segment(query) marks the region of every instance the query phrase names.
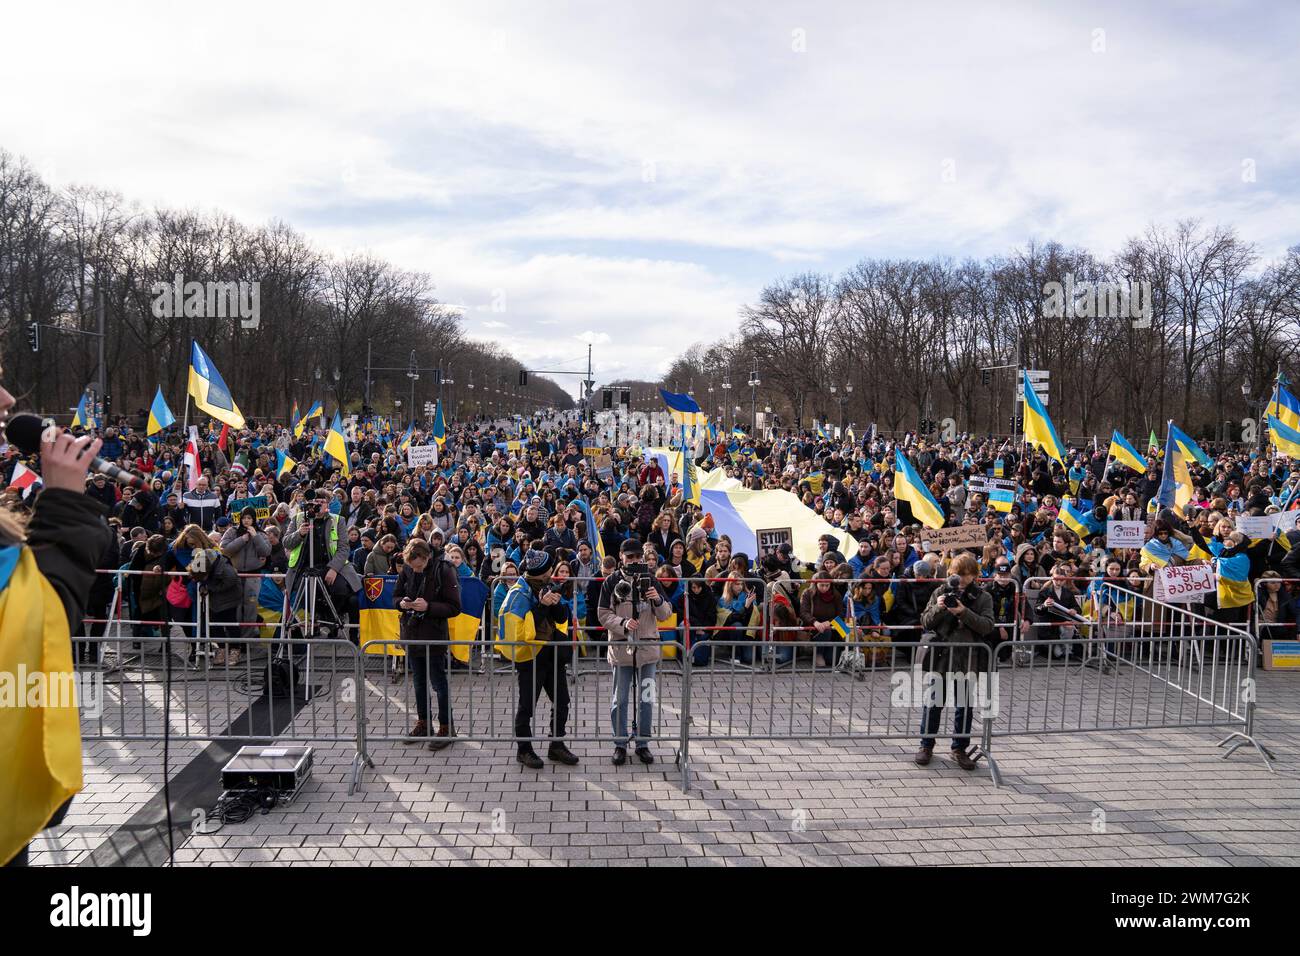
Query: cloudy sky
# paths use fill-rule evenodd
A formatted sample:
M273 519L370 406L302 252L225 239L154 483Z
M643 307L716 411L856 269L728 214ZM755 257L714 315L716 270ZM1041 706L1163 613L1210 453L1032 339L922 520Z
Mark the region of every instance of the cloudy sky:
M801 270L839 271L863 256L984 256L1050 238L1108 253L1149 224L1193 216L1234 225L1269 258L1300 239L1300 74L1295 53L1300 4L1234 2L1142 4L656 2L652 4L486 2L293 4L27 3L4 15L10 42L1 61L0 147L27 157L55 184L94 183L144 203L227 211L253 224L281 218L333 251L367 250L432 275L442 300L463 306L468 333L501 342L532 367L579 369L592 340L599 379L657 376L684 347L732 332L739 308L775 277Z

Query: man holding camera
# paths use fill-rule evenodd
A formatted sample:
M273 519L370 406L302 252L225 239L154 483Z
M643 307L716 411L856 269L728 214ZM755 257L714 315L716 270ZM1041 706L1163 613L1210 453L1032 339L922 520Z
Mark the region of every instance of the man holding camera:
M532 718L539 695L544 689L552 702L552 742L548 748L547 759L570 766L580 761L564 744L569 705L569 692L565 668L573 656L571 647L555 642L564 640L566 635L556 627L569 621L559 590L550 583L555 561L554 555L541 550L529 549L519 563L522 574L510 588L499 612L497 627L498 639L497 650L514 662L518 685L518 703L515 720L517 760L529 769L540 769L545 765L532 746Z
M921 727L923 736L914 761L923 767L930 762L944 704L945 688L951 684L959 694L964 688L966 700L945 701L954 708L954 730L951 747L953 760L964 770L974 770L976 765L968 754L973 713L970 704L974 689L964 676L976 660L971 650L943 646L948 644L981 642L995 630L992 597L976 585L980 569L977 560L970 553L961 553L952 562L947 585L934 591L921 616L921 623L926 632L927 669L930 680L938 678L936 701L923 707ZM958 679L965 685L962 689L955 688Z
M318 577L322 579L340 618L332 624L341 628L347 623L345 617L354 605L354 595L361 589L361 578L349 561L345 532L340 542L342 523L339 516L328 511L330 494L320 489L314 497L306 499L301 508L293 513L290 520L291 530L284 536L283 545L288 554L288 569L285 586L292 608L299 585L309 577Z
M627 540L619 547L622 567L607 578L600 591L598 619L608 633L609 645L607 660L615 668L613 696L611 702L611 719L616 742L611 762L619 767L627 761L627 706L630 687L636 682L638 699L636 755L643 764L650 764L655 759L648 745L653 719L656 665L663 655L656 622L666 620L671 614L671 607L659 590L646 564L642 563L641 549L635 541Z

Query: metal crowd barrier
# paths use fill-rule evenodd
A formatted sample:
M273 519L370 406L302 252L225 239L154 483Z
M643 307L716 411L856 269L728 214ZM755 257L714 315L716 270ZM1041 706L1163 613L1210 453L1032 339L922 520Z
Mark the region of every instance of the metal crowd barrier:
M793 579L789 598L795 623L777 623L773 615L780 583L747 578L742 583L763 589L757 612L741 622L692 624L687 602L671 640L660 641L654 682L635 686L653 707L648 730L637 726L636 707L627 716L629 737L674 748L684 790L690 786L690 743L694 741L895 739L921 737L924 708L965 704L973 709L973 757L986 757L995 783L1002 782L993 756L994 738L1188 727L1233 727L1228 754L1249 743L1269 765L1272 755L1253 738L1255 641L1248 631L1108 582L1077 633L1020 640L1022 600L1005 623L1017 639L936 644L915 624L860 624L853 613L855 585L893 586L889 579L834 579L845 635L827 629L810 641L799 615L799 591L817 582ZM511 660L517 647L496 641L490 593L473 640L424 641L361 640L355 624L343 627L338 638L321 639L312 627L286 629L286 614L272 624L214 619L202 593L183 637L126 634L123 628L150 627L111 608L104 622L116 631L78 640L110 648L82 667L107 679L101 708L83 717L87 740L158 740L167 726L173 739L350 742L354 747L350 793L373 761L372 743L414 743L410 733L420 710L413 674L446 672L451 725L457 741L489 743L536 741L615 742L612 709L617 674L603 659L604 642L572 614L566 639L553 642L539 665L519 668ZM552 692L568 701L564 730L542 721L557 702L539 703ZM520 691L537 702L527 733L516 723ZM201 652L214 644L243 650L238 665ZM428 680L426 714L434 730L439 681ZM133 641L168 649L159 657L129 647ZM575 690L579 675L596 679L595 692ZM390 663L401 658L408 665L387 681ZM597 667L579 668L583 648L598 651L586 659ZM177 677L169 673L176 657L184 662ZM424 667L412 662L424 650Z

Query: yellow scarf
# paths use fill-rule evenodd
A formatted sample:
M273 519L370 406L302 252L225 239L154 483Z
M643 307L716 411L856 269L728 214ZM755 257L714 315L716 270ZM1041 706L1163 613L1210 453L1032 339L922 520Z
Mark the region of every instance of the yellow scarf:
M50 696L74 673L69 625L59 595L40 572L29 548L23 548L10 582L0 596L0 742L0 866L14 858L68 798L83 788L79 711L76 706L27 706L29 680L17 685L19 672L43 678Z

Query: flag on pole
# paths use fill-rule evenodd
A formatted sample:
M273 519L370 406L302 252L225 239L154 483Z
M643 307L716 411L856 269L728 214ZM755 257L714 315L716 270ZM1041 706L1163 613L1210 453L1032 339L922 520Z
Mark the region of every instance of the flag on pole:
M198 431L196 425L189 425L189 435L185 449L183 459L186 477L186 490L193 491L201 474L201 468L198 449Z
M277 470L276 475L277 479L282 478L299 464L282 450L277 449Z
M318 401L313 403L306 414L302 419L297 421L293 424L294 434L295 438L301 438L302 434L307 422L314 417L323 416L323 408L320 402Z
M1275 394L1266 411L1266 416L1275 417L1290 429L1300 431L1300 400L1283 387L1284 382L1278 381Z
M1124 437L1118 430L1113 430L1108 456L1114 458L1120 463L1140 473L1145 472L1147 465L1143 458Z
M188 390L198 408L220 421L237 429L244 428L245 421L221 375L197 341L192 341L192 351L189 371Z
M895 466L895 498L909 502L914 516L929 528L943 528L945 521L943 512L912 465L903 454L901 449L896 449Z
M1166 447L1162 479L1156 499L1161 507L1171 508L1181 516L1184 507L1192 498L1193 488L1188 468L1187 461L1192 455L1177 438L1175 434L1181 434L1170 422L1170 434Z
M336 411L331 427L325 438L324 450L326 454L339 463L342 476L346 478L350 476L350 463L347 450L346 439L338 411Z
M1293 459L1300 459L1300 431L1287 425L1271 414L1268 419L1271 440L1281 454Z
M1213 468L1213 461L1199 446L1194 440L1171 422L1169 426L1169 433L1172 439L1177 442L1188 456L1194 459L1204 468Z
M1064 458L1065 450L1045 409L1034 390L1027 372L1024 372L1024 385L1023 412L1025 441L1029 444L1040 448L1065 468Z
M414 427L413 422L408 426L406 431L398 443L397 450L401 453L406 452L411 443Z
M222 428L217 443L219 449L224 453L226 452L229 439L229 425L223 423Z
M74 429L78 427L92 429L96 427L92 411L90 409L88 392L83 392L72 421L70 427Z
M159 385L149 413L146 435L150 437L162 431L175 423L175 419L164 398L160 385Z
M1160 446L1158 438L1153 428L1149 437L1148 452L1158 452Z
M680 425L693 426L707 424L707 418L701 410L697 402L690 395L669 392L660 387L659 392L670 412L674 421Z
M16 464L8 489L18 489L24 499L36 488L43 484L40 475L20 462Z
M432 437L440 449L445 444L446 438L446 432L441 399L439 399L437 403L432 431Z

